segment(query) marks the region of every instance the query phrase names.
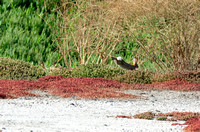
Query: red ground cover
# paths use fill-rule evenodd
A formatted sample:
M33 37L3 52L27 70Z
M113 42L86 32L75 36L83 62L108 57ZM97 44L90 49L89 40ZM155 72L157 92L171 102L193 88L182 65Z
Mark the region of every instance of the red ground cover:
M60 76L47 76L41 78L36 81L28 81L22 80L18 81L14 80L3 80L5 79L0 80L0 98L4 99L7 98L15 98L23 96L40 96L30 93L31 90L46 90L50 91L53 95L64 97L88 98L92 99L97 98L134 98L138 96L116 92L121 88L127 84L124 84L116 81L100 78L91 78L79 77L67 78Z
M124 118L131 119L133 117L129 116L121 115L117 115L116 118Z
M200 132L200 113L198 112L194 113L196 112L176 112L162 113L154 114L151 112L145 112L143 113L137 114L132 117L132 116L121 115L117 115L116 118L126 118L130 119L134 118L143 119L150 119L150 120L155 118L156 117L160 116L165 117L167 117L166 120L167 121L173 121L182 120L186 121L186 122L182 124L178 123L174 123L171 125L189 125L187 126L182 130L185 132ZM170 120L167 119L168 117ZM157 117L156 119L158 120Z
M187 120L196 117L194 118L199 117L200 117L200 113L198 112L171 112L167 113L159 113L158 116L162 116L171 117L170 119L167 119L167 121L173 121L182 120L186 121Z
M177 123L171 125L189 125L182 130L185 132L200 132L200 117L196 117L198 118L192 118L187 120L184 124L181 124Z
M77 77L67 78L60 76L47 76L45 77L39 78L39 79L35 81L19 80L6 80L4 79L0 80L0 99L13 98L15 98L23 96L40 96L29 92L32 90L46 90L50 92L54 95L64 97L88 98L92 99L99 98L134 98L138 96L118 92L118 91L123 90L131 89L158 90L178 90L187 91L196 90L200 90L200 83L191 83L186 81L174 80L164 82L160 83L146 84L130 84L122 83L112 80L100 78L95 78Z
M188 120L183 124L185 125L189 125L183 129L184 131L185 132L200 132L200 117L198 118L193 118Z

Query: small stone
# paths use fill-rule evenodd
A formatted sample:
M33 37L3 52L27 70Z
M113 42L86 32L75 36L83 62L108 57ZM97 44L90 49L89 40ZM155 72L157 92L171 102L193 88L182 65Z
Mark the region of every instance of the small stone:
M73 103L71 103L69 104L75 106L75 104Z

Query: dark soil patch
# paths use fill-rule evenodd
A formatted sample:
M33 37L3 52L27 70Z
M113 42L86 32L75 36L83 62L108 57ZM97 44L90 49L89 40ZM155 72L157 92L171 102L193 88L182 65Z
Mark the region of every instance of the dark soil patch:
M132 84L122 83L112 80L100 78L96 78L78 77L67 78L60 76L45 76L47 77L42 77L37 80L38 81L16 80L6 80L4 79L0 80L0 99L13 98L17 98L23 96L41 96L30 92L33 90L45 90L50 91L52 95L64 97L75 97L79 99L82 98L87 98L91 99L100 98L134 98L138 96L122 93L116 91L125 90L135 89L152 90L174 90L189 91L200 90L200 83L191 83L186 81L174 80L164 82L160 83L146 84Z

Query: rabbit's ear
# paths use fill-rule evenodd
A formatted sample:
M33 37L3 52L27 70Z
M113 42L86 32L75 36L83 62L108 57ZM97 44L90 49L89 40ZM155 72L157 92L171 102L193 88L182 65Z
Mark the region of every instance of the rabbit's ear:
M137 65L136 64L138 60L139 59L135 58L133 60L133 65Z

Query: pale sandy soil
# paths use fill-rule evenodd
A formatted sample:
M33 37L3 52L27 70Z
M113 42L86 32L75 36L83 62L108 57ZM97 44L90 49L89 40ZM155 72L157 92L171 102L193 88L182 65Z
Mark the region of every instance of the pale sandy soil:
M137 119L115 118L116 115L123 115L132 116L136 114L149 111L156 112L171 112L175 111L184 112L200 112L200 91L196 92L155 91L150 91L130 90L124 92L129 93L136 95L141 95L144 97L140 99L125 100L115 99L108 99L94 100L84 99L78 100L71 98L64 98L49 96L42 92L43 97L30 97L26 98L24 97L16 99L0 99L0 131L5 132L51 132L120 132L181 132L185 126L172 126L171 124L176 122ZM184 123L182 120L177 123Z

